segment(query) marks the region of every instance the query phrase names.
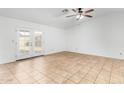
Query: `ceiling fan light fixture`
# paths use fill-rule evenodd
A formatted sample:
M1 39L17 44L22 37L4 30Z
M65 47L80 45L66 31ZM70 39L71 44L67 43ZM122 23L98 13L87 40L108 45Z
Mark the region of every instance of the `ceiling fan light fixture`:
M79 19L80 17L80 15L78 15L77 14L76 19Z
M82 15L81 14L80 19L83 19L85 17Z
M78 20L83 19L85 17L82 15L77 15L76 18Z

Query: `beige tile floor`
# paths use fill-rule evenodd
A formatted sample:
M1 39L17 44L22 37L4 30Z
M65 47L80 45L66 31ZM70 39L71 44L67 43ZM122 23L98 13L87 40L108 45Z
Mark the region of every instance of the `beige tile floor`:
M87 55L80 54L76 53L66 52L62 52L60 53L52 54L50 55L33 58L24 60L17 61L12 63L0 65L0 83L3 84L110 84L108 83L115 84L124 84L124 60L120 60L102 57Z

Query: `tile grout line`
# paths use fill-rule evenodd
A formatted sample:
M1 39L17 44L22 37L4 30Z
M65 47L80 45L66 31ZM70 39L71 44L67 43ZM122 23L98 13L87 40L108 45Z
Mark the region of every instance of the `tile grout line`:
M92 71L90 70L94 68L92 66L88 71L81 79L78 83L82 82L80 81L84 79L87 74L88 76L89 71ZM96 62L95 66L97 64Z
M47 76L43 73L36 69L35 70L42 74L49 79L53 81L50 77ZM34 79L34 77L32 77L28 72L24 72L27 74L31 77L37 82L39 83L40 78L39 80Z
M59 69L62 70L72 75L70 76L65 80L61 83L63 83L69 80L71 79L69 77L75 76L73 75L77 73L75 72L74 74L70 73L67 71L63 69ZM78 64L79 63L75 63L73 67ZM70 80L73 82L74 82L74 81ZM77 70L77 72L78 72L78 71ZM75 83L76 83L77 82L75 82Z
M75 73L70 76L70 77L74 76L77 72L75 72ZM65 80L65 82L69 80L70 80L70 78L69 78ZM85 65L88 66L88 63ZM87 71L86 75L88 73ZM64 82L64 81L63 80L63 82ZM73 82L74 82L75 81L73 81ZM71 80L71 81L72 81L72 80Z
M43 73L37 70L38 72L42 74L49 79L56 83L58 83L50 77ZM38 81L41 79L37 80ZM35 70L36 70L36 69L35 68Z
M101 72L102 71L105 64L105 61L104 64L103 64L101 69L95 79L93 83L94 85L96 81Z
M19 78L16 78L16 77L10 69L8 68L9 69L11 73L16 79L20 84L24 84L20 82L21 81L17 79ZM25 73L27 74L37 82L39 81L36 80L26 72Z
M112 61L112 65L110 73L109 84L110 84L112 73L113 67L113 63Z
M21 83L12 72L8 67L7 65L7 67L8 69L14 78L21 84Z
M28 73L27 71L26 74L27 74L32 78L38 83L39 82L35 79L29 74Z

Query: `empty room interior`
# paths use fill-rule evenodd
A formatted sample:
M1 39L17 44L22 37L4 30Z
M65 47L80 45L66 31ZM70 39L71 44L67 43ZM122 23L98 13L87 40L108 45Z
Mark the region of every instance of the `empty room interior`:
M0 84L124 84L124 42L122 42L124 39L124 8L0 8Z

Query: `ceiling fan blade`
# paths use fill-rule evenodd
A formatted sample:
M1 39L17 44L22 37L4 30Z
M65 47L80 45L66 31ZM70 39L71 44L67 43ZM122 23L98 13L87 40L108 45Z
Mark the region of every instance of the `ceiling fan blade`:
M72 17L77 15L67 15L69 16L65 16L68 17Z
M66 12L70 11L67 9L63 9L62 12L66 13Z
M89 15L84 15L84 16L92 18L90 17L94 17L93 16Z
M76 12L76 10L74 9L71 10L74 12Z
M84 12L87 13L94 11L94 9L90 9L86 11Z

